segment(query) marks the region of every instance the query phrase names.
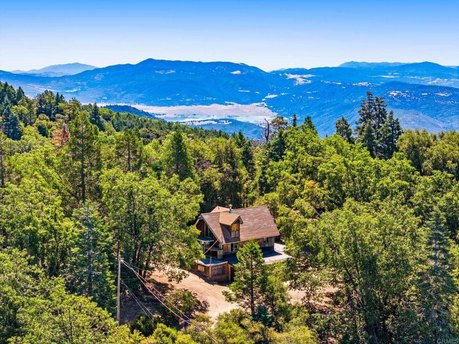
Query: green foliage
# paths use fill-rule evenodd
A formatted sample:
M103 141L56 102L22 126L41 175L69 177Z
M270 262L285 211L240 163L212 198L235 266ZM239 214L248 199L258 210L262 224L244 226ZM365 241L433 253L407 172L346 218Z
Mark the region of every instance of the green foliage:
M345 118L346 117L341 117L336 123L336 133L345 139L347 142L352 143L354 142L353 133L351 126L349 124Z
M207 307L206 303L199 300L195 294L185 289L177 289L167 294L167 298L170 304L174 305L180 312L180 314L185 316L190 319L194 319L200 311L202 313L206 311ZM168 308L162 306L161 313L161 321L165 324L169 326L179 326L179 320L176 315L171 312Z
M386 109L387 106L382 98L374 97L372 93L368 92L365 101L363 102L359 111L360 118L357 122L356 133L357 131L357 140L365 146L373 157L383 158L387 159L392 156L396 149L396 144L402 132L400 125L399 120L394 117L392 110L388 116Z
M226 295L229 300L237 301L243 309L248 310L253 317L257 317L257 312L263 305L263 295L262 291L265 286L267 279L267 272L265 267L261 250L257 242L249 241L237 252L238 263L234 267L235 271L233 283L230 284L230 289L232 293Z
M165 148L163 158L164 170L168 176L177 175L181 181L187 178L193 178L195 173L193 163L189 154L187 146L184 138L182 132L176 131L168 137L165 143Z
M401 132L397 119L387 110L383 100L369 94L361 108L354 141L351 128L345 120L337 122L337 135L320 139L310 117L301 126L279 117L265 126L265 143L248 141L241 132L232 136L97 107L47 91L31 99L9 85L0 82L0 110L2 125L0 148L0 342L23 343L213 343L208 335L223 343L304 343L329 342L356 343L428 343L457 341L459 326L459 166L459 134L455 132L432 134L422 131ZM214 325L202 312L206 306L189 293L181 290L168 296L193 322L184 329L174 316L164 311L164 318L140 319L130 327L117 325L109 314L113 311L115 257L118 252L147 278L147 270L162 270L179 281L201 255L194 223L199 212L230 204L236 207L267 204L274 216L291 259L277 267L265 266L259 246L251 241L241 248L229 297L243 307L220 316ZM286 289L295 288L305 293L301 304L292 304Z
M82 207L74 211L74 222L77 230L75 243L71 250L67 272L68 277L67 282L70 290L78 294L90 297L101 307L112 312L114 308L114 295L115 291L113 274L110 270L110 261L113 261L111 248L112 244L109 234L102 221L95 204L87 201Z
M98 139L98 131L97 127L90 123L88 115L83 112L77 114L75 118L70 124L69 128L70 134L70 138L63 157L64 161L67 163L63 172L69 185L69 192L75 197L77 201L84 203L87 199L96 199L99 193L98 186L98 178L101 170L100 143Z

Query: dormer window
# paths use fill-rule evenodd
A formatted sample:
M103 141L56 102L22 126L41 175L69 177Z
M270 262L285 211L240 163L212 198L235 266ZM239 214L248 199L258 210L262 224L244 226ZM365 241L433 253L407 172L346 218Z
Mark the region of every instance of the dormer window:
M240 222L238 221L234 223L231 226L231 231L238 231L239 233L240 229Z
M240 234L240 230L232 230L230 231L231 235L231 238L239 238Z

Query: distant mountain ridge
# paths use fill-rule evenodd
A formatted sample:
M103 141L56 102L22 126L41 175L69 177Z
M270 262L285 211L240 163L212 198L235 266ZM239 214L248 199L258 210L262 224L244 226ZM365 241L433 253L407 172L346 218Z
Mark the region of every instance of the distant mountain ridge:
M403 126L408 128L421 127L432 131L459 129L459 68L442 66L431 62L413 63L379 63L349 62L337 67L303 68L291 68L267 72L249 65L229 62L197 62L148 59L137 64L124 64L86 70L78 74L55 77L0 71L0 80L23 88L27 94L34 95L47 89L62 93L67 97L75 97L84 102L95 102L107 104L147 105L177 108L177 114L183 120L184 114L179 113L185 108L200 105L209 106L208 119L228 119L228 113L222 113L212 104L243 104L245 113L233 113L237 121L254 122L250 106L257 110L264 106L269 114L278 114L289 118L296 113L300 119L310 115L322 135L333 133L336 120L344 114L352 124L357 118L357 111L368 90L385 98L389 106L401 120ZM161 113L155 115L161 118ZM205 120L201 114L200 120Z
M29 74L42 76L55 77L63 76L68 75L73 75L89 70L96 69L97 67L85 64L77 63L69 63L63 64L51 65L40 69L36 69L25 71L16 71L13 73L20 74Z

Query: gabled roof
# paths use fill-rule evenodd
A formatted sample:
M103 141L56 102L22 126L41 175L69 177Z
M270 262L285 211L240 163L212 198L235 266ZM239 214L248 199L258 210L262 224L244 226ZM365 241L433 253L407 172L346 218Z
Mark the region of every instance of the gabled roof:
M230 212L226 211L228 212L219 212L219 222L224 225L229 226L230 226L234 223L239 219L240 219L240 215L237 214L232 211Z
M200 216L207 224L209 228L220 243L229 243L242 241L254 240L271 237L275 237L280 235L273 218L267 206L263 206L236 209L232 209L230 214L229 209L226 210L226 214L235 215L241 218L240 225L240 234L239 238L232 238L231 235L230 230L226 227L227 225L221 223L220 218L222 211L219 211L201 214Z

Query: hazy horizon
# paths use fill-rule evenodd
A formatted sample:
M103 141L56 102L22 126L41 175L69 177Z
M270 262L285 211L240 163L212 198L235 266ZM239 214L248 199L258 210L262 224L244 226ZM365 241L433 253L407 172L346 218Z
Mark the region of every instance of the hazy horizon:
M227 63L244 64L259 68L267 72L278 70L288 69L293 68L303 68L307 69L323 67L338 67L343 64L348 62L365 63L378 63L385 64L383 63L394 64L411 64L427 62L441 65L447 67L459 67L459 65L443 65L435 61L421 61L423 60L415 61L353 61L355 60L344 61L335 65L321 65L308 67L302 66L293 66L285 67L274 69L264 69L258 66L249 64L244 62L240 62L219 60L200 61L196 61L176 59L171 59L166 61L191 62L214 63ZM113 65L107 65L97 66L93 64L77 61L67 62L51 63L47 65L39 66L35 68L29 69L19 69L3 70L9 72L28 72L54 66L68 65L75 64L80 64L89 65L96 68L103 68L113 66ZM149 59L160 60L166 60L164 59L159 59L152 57L150 57L139 61L119 63L114 65L120 65L128 64L135 65Z
M425 0L399 2L394 0L371 2L361 0L309 2L297 0L275 1L213 1L207 0L191 1L177 0L168 2L136 0L130 2L101 0L94 4L88 0L82 0L76 3L53 0L38 2L26 0L4 3L0 15L0 70L27 70L74 61L99 67L127 63L137 63L148 58L171 60L207 61L225 61L252 65L267 71L283 68L333 66L349 61L379 62L384 61L420 62L429 61L445 65L459 65L459 38L459 1L446 0L433 2Z

